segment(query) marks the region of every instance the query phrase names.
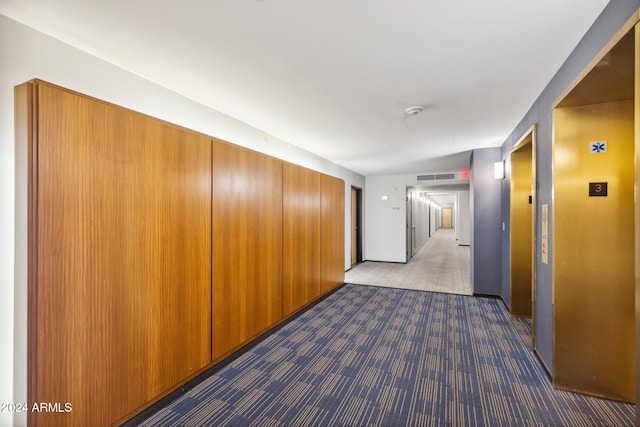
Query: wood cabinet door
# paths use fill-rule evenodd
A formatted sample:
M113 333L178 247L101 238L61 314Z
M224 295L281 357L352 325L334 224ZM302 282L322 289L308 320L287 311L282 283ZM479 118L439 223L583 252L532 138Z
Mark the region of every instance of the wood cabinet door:
M345 268L345 185L343 180L326 175L321 175L321 293L327 292L344 282Z
M320 173L293 164L285 163L283 169L283 315L288 315L320 296Z
M282 162L262 154L220 141L214 141L213 202L213 359L219 359L264 331L282 319Z
M125 109L40 82L34 82L31 103L34 157L29 213L35 217L29 233L35 236L29 251L29 304L30 402L48 402L73 405L71 413L30 413L30 422L42 425L108 425L118 421L210 364L211 358L211 142L208 137Z

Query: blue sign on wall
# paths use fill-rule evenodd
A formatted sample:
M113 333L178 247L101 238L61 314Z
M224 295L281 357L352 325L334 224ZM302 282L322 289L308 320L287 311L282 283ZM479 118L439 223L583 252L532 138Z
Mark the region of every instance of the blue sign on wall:
M590 142L590 152L593 154L599 154L606 153L607 149L607 141L602 140L604 141L594 141Z

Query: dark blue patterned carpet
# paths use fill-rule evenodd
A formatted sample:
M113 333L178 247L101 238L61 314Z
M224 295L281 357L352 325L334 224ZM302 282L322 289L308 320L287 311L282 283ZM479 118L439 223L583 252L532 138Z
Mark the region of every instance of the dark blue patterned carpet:
M634 426L635 406L555 390L530 349L530 324L526 320L511 318L500 300L355 285L346 285L270 335L227 366L143 422L145 426L513 426Z

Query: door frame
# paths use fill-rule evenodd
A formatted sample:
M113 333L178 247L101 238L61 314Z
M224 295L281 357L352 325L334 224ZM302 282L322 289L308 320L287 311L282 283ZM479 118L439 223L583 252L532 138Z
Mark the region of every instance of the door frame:
M519 150L529 143L531 144L531 178L532 182L531 195L532 214L531 219L531 300L532 340L532 349L536 351L536 271L537 237L537 201L536 192L537 188L536 167L536 126L535 124L530 127L514 145L509 154L509 160L513 153ZM512 213L510 205L509 212L510 216L509 239L509 276L511 289L513 289L512 276L513 262L512 249L512 221L511 217ZM513 190L512 169L510 172L510 188L509 192L511 201L513 197ZM510 290L511 305L513 305L513 292Z
M413 244L414 240L413 235L414 231L413 218L413 202L412 187L406 187L406 222L405 231L406 229L405 237L406 255L405 262L409 262L413 256Z
M634 62L634 114L635 129L634 134L634 155L635 159L634 176L634 221L635 226L634 247L635 258L634 267L634 288L636 306L635 313L635 355L636 367L640 367L640 313L638 309L640 302L640 205L638 198L640 191L640 169L637 164L640 159L640 129L638 125L640 121L640 93L639 89L640 79L640 9L638 9L630 17L617 31L551 105L553 115L561 104L581 83L625 36L631 31L635 31ZM556 206L554 202L550 209L550 222L553 226L551 231L552 235L551 243L555 245L556 221ZM635 383L636 389L635 397L636 405L640 405L640 369L636 369ZM552 174L552 181L555 188L556 182L556 163L555 155L556 143L553 139L552 144L553 159ZM556 322L554 316L553 327L553 348L554 368L556 365ZM552 281L552 298L555 305L556 293L556 271L554 267ZM597 99L589 102L582 102L586 105L594 105L613 100ZM550 262L555 266L556 255L552 245ZM636 424L640 426L640 411L636 415ZM554 117L553 127L556 126Z
M354 245L352 230L355 226L356 231L355 246L356 259L354 264L353 262L353 258L351 254L351 267L363 262L363 253L362 238L363 234L362 217L362 188L354 186L351 186L350 196L351 200L351 211L355 207L356 215L355 213L356 222L354 226L350 210L351 228L349 234L351 241L352 254ZM355 193L355 198L353 197Z
M441 228L447 228L454 229L454 212L452 207L444 207L441 209L442 215L442 219ZM445 227L445 223L444 220L445 216L443 212L448 211L450 212L449 217L449 227Z

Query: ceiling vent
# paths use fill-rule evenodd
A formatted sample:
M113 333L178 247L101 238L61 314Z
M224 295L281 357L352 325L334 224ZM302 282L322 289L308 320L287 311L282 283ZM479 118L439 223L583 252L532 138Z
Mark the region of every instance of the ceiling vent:
M418 181L428 181L433 180L435 179L435 175L418 175L417 178Z
M418 175L417 178L418 181L423 181L444 180L451 180L455 179L455 173L445 173L441 174L436 174Z

